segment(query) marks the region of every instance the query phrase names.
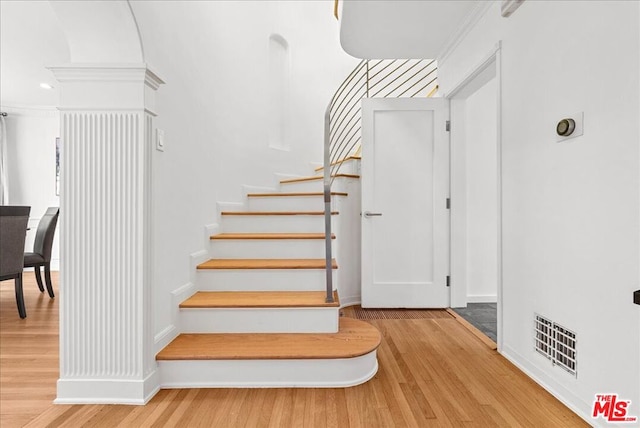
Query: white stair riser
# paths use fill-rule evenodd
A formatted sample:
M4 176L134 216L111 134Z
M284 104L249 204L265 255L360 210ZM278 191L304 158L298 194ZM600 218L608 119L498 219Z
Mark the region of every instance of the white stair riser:
M243 239L239 240L223 239L216 240L211 240L210 249L210 254L212 258L254 258L258 259L265 258L325 258L325 239ZM335 254L335 244L332 242L333 254Z
M339 309L335 307L322 307L318 308L218 308L180 309L181 332L186 333L334 333L338 332Z
M313 180L311 181L307 181L284 183L280 183L279 191L287 193L290 192L323 192L323 180ZM343 178L336 178L331 187L332 192L344 192L349 193L349 183L359 179L347 178L341 177Z
M325 229L323 215L281 215L271 216L234 215L226 215L222 217L222 228L224 232L269 233L269 232L296 233L315 233L319 232L324 233ZM332 231L334 226L335 219L332 223Z
M323 184L322 180L314 180L312 181L306 181L286 183L281 183L279 189L280 192L287 192L285 193L294 192L323 192ZM332 186L332 191L337 191L335 186Z
M345 387L354 386L365 382L374 376L378 368L375 350L360 357L339 359L250 360L196 360L158 361L162 388L226 388L303 387Z
M324 211L324 200L322 196L279 196L277 197L249 197L248 200L249 211ZM334 195L332 198L332 210L337 210L336 200L339 196Z
M324 269L263 269L223 270L199 270L196 276L197 288L202 291L322 291L326 289L326 275ZM337 273L335 268L332 273L333 277L333 288L337 290Z
M337 173L342 174L349 174L360 175L360 161L354 159L343 162L339 169ZM322 174L324 170L315 171L315 174ZM335 169L331 172L336 173ZM333 168L336 166L335 164Z

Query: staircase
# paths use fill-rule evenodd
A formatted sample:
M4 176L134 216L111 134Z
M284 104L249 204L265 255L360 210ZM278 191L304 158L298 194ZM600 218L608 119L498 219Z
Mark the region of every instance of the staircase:
M374 376L378 369L376 351L381 339L380 333L372 326L362 321L339 316L340 302L346 306L360 302L360 225L359 146L361 138L361 99L371 97L403 97L432 96L437 90L435 61L417 60L363 60L347 77L334 94L325 113L324 157L323 166L315 171L316 175L281 180L278 192L248 194L245 211L221 211L221 232L210 237L209 259L197 265L196 292L179 304L180 334L156 355L163 388L218 387L346 387L362 383Z
M246 211L222 211L221 216L221 232L210 237L209 259L197 265L197 292L182 302L179 311L180 334L156 356L160 371L161 385L166 388L243 387L347 387L365 382L377 372L376 350L380 342L380 332L365 322L340 316L340 281L350 282L359 281L352 271L340 276L340 255L345 254L345 265L354 264L349 258L349 244L341 245L341 231L349 228L347 223L360 213L349 198L359 198L359 194L351 195L346 190L358 188L357 160L351 159L352 169L336 178L331 215L336 233L331 236L332 253L333 301L329 303L325 291L325 250L323 186L322 175L281 180L279 192L247 194ZM350 218L340 219L341 214Z

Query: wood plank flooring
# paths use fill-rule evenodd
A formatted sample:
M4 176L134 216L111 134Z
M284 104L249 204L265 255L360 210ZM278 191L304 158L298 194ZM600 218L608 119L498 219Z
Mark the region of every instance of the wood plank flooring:
M0 428L22 426L51 406L56 396L56 381L59 376L58 303L56 299L50 299L46 291L40 294L33 273L25 272L23 283L27 318L20 319L17 311L13 281L0 281ZM52 272L52 279L56 296L58 295L58 272Z
M31 275L27 274L25 283L28 318L22 322L17 315L12 281L0 282L0 426L4 428L21 427L137 427L163 426L168 427L354 427L589 427L583 421L498 354L490 349L452 318L412 319L406 320L386 319L369 321L382 332L383 338L378 355L380 367L378 374L368 383L347 389L222 389L162 390L145 406L91 405L52 405L58 376L58 302L40 294ZM353 315L347 307L345 316Z

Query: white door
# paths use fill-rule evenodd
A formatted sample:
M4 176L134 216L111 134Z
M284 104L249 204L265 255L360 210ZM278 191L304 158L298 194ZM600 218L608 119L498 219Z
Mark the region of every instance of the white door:
M422 98L386 99L363 99L362 112L362 150L361 173L362 195L362 307L433 308L449 307L450 298L447 277L449 273L449 212L446 202L449 190L449 136L445 126L449 116L448 100L440 98Z

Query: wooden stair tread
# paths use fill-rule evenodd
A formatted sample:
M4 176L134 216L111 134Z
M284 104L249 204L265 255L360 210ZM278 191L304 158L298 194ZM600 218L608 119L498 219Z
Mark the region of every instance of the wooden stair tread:
M322 291L247 291L243 292L231 291L211 291L207 292L198 292L180 304L180 308L186 309L199 308L297 308L302 307L306 308L319 307L339 307L338 292L334 291L334 302L328 304L325 300L326 296L326 292Z
M335 333L275 333L181 334L155 356L157 360L237 360L260 359L321 359L352 358L367 354L375 350L381 342L380 332L373 326L365 322L341 316L339 323L339 331Z
M341 160L338 160L331 163L331 167L332 166L354 160L361 160L361 156L359 155L352 155L354 156L349 156ZM321 166L314 169L316 172L324 169L324 166Z
M221 234L212 235L209 239L216 240L249 240L253 239L258 240L275 240L298 239L325 239L325 233L219 233ZM335 234L332 234L332 239L336 238Z
M252 193L246 195L249 197L320 197L324 196L324 192L281 192L279 193ZM348 193L344 192L331 192L331 196L348 196Z
M286 179L280 181L281 184L300 182L309 181L319 180L323 180L324 176L310 176L308 177L302 177L298 178ZM338 178L360 178L360 176L359 175L351 174L345 174L341 173L339 174L334 175L331 177Z
M287 269L325 269L325 259L211 259L198 265L197 269ZM332 261L333 270L339 268L334 258Z
M230 211L225 211L220 214L226 216L230 215L245 216L281 216L304 215L324 215L324 211L240 211L236 212ZM332 211L331 214L333 215L337 215L340 213L336 211Z

